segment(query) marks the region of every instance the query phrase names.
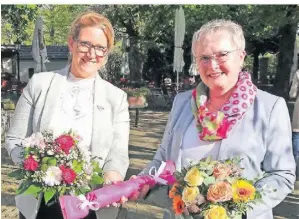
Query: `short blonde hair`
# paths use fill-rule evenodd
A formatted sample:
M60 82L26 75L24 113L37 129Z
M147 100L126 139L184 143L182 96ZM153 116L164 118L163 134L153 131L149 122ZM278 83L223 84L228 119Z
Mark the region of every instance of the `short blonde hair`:
M192 52L195 57L195 49L197 41L200 41L202 37L203 37L209 34L213 34L217 32L225 31L231 36L232 42L236 45L238 49L243 50L245 50L245 39L243 31L241 26L238 24L234 22L229 20L217 19L218 20L213 20L208 22L205 24L197 31L195 33L193 36L192 43Z
M108 44L108 51L109 49L110 51L114 44L114 31L111 23L108 18L105 17L105 16L92 11L88 11L79 15L73 22L71 26L69 35L74 39L77 39L79 35L82 28L89 27L98 27L102 29L107 38Z

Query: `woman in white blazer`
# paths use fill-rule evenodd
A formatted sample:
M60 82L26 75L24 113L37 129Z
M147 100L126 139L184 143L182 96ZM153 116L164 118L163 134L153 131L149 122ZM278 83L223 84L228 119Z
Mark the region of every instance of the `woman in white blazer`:
M71 128L77 131L93 155L102 158L100 165L104 171L104 182L123 181L129 164L128 151L129 125L129 116L127 98L125 92L102 79L97 73L100 68L104 66L107 60L107 56L114 43L114 32L110 21L102 15L92 12L87 12L80 15L72 24L68 41L69 50L71 54L71 65L57 71L36 73L29 82L18 102L12 122L6 138L6 147L12 159L16 163L22 162L20 154L24 148L18 147L23 139L34 133L49 129L53 130L55 136ZM16 197L16 204L20 211L20 218L34 219L63 218L58 202L45 205L41 195L38 200L31 196L20 195ZM90 214L87 218L117 218L118 208L106 208Z
M292 152L292 141L290 120L286 103L284 99L260 90L253 84L249 73L241 70L246 55L245 50L245 41L242 29L239 25L231 21L223 20L215 20L205 24L196 33L192 43L192 49L202 81L195 90L178 94L175 99L173 105L162 141L152 162L140 174L148 174L150 168L154 166L158 168L162 161L170 160L174 162L178 171L189 164L189 160L199 160L210 155L214 160L221 160L236 157L242 158L241 165L244 169L243 176L252 180L264 171L268 174L257 182L257 189L267 185L278 190L265 196L262 203L257 205L242 218L251 219L273 219L272 208L278 204L292 191L295 179L295 164ZM168 197L168 186L162 186L157 190L152 190L146 199L153 204L165 207L165 218L173 218L172 202ZM143 188L142 193L145 194L147 188ZM193 209L188 209L191 213Z

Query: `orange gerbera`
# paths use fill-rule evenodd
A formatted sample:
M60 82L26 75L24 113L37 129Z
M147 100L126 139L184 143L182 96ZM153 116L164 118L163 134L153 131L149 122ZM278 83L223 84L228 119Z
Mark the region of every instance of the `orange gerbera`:
M169 192L169 198L173 199L176 195L177 191L176 185L177 187L178 185L176 182L172 187L170 191Z
M183 213L184 209L185 208L184 203L180 196L175 196L173 200L173 208L176 215L181 215Z

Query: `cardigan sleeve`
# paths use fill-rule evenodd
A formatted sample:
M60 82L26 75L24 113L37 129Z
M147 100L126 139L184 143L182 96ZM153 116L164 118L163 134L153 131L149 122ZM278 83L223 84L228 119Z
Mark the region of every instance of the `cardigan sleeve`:
M20 97L16 106L8 132L6 136L5 146L10 156L14 163L18 164L23 161L20 155L23 149L20 145L24 138L31 135L33 130L32 127L33 114L34 110L33 92L34 76L32 78L24 89L22 94Z

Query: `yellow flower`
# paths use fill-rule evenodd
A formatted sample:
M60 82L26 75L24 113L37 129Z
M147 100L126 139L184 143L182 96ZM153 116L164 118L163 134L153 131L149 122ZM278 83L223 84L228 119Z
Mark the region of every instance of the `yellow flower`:
M198 187L190 187L186 186L183 191L182 194L182 199L185 203L189 203L195 200L198 194L199 194L199 190Z
M187 172L187 173L185 177L184 176L184 180L188 183L189 186L199 186L203 183L204 179L204 178L201 173L198 169L199 168L193 167Z
M203 212L204 218L205 219L229 219L228 215L227 217L226 209L224 207L216 205L211 205L209 209L208 209Z
M256 189L255 188L252 184L245 180L238 180L232 184L233 200L235 202L248 202L249 200L253 200L255 197L255 193Z

